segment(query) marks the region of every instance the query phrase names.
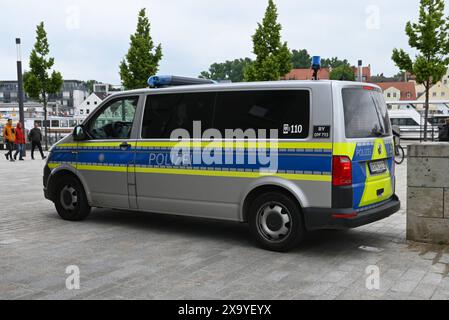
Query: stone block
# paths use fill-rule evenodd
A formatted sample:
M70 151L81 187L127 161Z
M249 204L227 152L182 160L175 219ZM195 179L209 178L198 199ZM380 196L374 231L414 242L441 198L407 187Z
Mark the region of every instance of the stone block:
M432 142L427 142L429 143L413 144L408 146L408 157L422 157L445 158L449 158L449 143L442 142L438 143Z
M408 187L408 198L407 202L408 214L418 217L439 218L443 218L444 216L443 200L444 200L444 188L430 188Z
M413 157L408 159L408 186L412 187L449 188L449 158L423 158Z
M449 244L449 219L427 218L418 217L408 214L407 217L407 240L419 242L439 244Z

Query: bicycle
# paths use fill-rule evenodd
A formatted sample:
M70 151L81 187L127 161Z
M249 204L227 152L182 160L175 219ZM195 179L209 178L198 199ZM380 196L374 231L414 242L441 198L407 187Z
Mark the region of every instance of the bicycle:
M405 153L404 148L400 145L395 145L395 163L399 165L403 163L405 159Z
M394 146L395 160L394 158L395 163L399 165L403 163L405 159L405 153L404 149L400 144L400 135L395 134L394 137Z

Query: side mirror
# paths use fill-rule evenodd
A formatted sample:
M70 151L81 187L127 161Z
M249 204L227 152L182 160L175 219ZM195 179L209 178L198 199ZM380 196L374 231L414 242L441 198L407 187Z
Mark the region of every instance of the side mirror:
M75 141L83 141L88 139L88 135L87 135L85 130L83 126L79 125L75 127L73 133L73 137Z

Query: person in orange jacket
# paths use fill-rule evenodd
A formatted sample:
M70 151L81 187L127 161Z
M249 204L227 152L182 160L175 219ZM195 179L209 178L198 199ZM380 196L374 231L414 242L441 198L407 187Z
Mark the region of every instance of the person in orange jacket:
M17 160L17 155L19 154L20 155L19 159L20 161L24 161L23 157L26 143L25 136L23 131L21 122L18 122L15 131L15 140L14 142L16 147L16 151L14 155L14 160Z
M13 147L14 149L15 135L14 130L12 124L12 119L7 119L7 123L3 129L3 135L6 146L8 151L5 155L6 159L11 161L12 163L14 160L12 155Z

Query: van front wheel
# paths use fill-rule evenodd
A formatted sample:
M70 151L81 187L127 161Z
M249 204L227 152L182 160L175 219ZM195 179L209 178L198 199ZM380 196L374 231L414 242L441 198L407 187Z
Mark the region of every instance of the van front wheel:
M268 192L257 197L250 206L249 211L249 222L251 234L262 248L273 251L284 252L294 248L303 240L305 234L305 230L299 206L289 197L281 193L275 192Z
M56 181L55 190L55 195L54 200L56 209L60 217L65 220L72 221L80 221L85 219L89 214L91 209L89 205L82 185L76 178L65 174Z

